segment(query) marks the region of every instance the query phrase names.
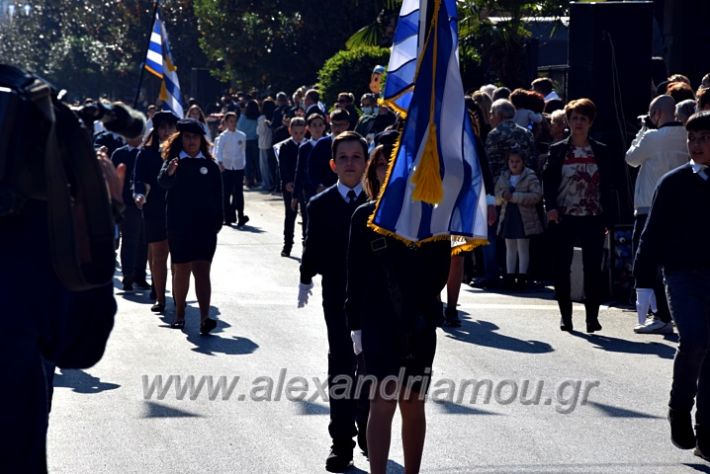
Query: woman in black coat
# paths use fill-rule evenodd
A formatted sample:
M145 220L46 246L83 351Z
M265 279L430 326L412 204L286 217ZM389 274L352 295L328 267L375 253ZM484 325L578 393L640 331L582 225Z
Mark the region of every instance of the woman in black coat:
M447 281L450 261L450 240L445 240L412 247L396 239L379 235L367 227L367 221L375 209L375 201L357 208L352 218L348 254L348 273L346 311L356 354L363 353L366 374L377 380L371 399L367 433L368 454L372 473L386 473L392 418L398 404L402 415L402 436L406 472L419 472L426 428L424 401L431 376L431 369L436 347L436 321L441 315L439 296ZM371 197L375 196L380 183L384 181L387 160L377 147L369 163L365 186Z
M201 317L200 332L206 334L216 327L216 320L209 318L211 291L210 272L211 262L216 249L217 234L221 228L223 218L222 195L222 181L219 167L209 152L203 129L195 119L180 120L177 125L178 133L170 138L163 153L164 162L158 177L158 183L167 190L166 200L167 232L174 270L173 283L173 293L176 304L176 318L170 327L182 329L185 323L185 303L189 285L190 274L194 274L196 291Z
M568 138L551 146L550 154L542 175L544 200L550 235L554 245L554 286L561 315L560 330L573 331L570 274L574 246L578 242L582 249L587 333L602 330L598 317L603 282L601 270L605 230L613 224L616 206L610 159L606 145L589 138L589 131L596 115L596 107L590 99L572 100L565 108L571 134Z
M158 174L163 164L160 147L175 131L178 118L170 112L160 111L153 116L153 128L136 158L133 180L134 184L133 196L137 207L142 210L145 227L146 240L149 247L149 259L153 289L155 296L155 301L151 310L162 314L165 308L165 297L167 274L167 263L169 252L166 227L165 204L165 191L157 182Z

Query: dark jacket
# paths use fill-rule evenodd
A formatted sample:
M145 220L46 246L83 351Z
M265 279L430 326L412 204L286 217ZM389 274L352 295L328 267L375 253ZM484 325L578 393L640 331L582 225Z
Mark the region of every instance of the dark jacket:
M358 208L352 218L348 255L348 276L346 310L350 330L360 330L367 319L376 324L390 318L400 318L399 325L415 324L417 315L424 316L426 326L433 327L441 311L438 297L446 284L449 272L451 244L448 240L436 241L416 247L411 247L396 239L379 235L367 227L367 220L374 210L374 201Z
M293 183L295 178L299 146L292 138L282 143L280 147L279 146L278 160L282 189L285 190L286 183Z
M332 136L328 135L318 140L313 149L307 165L309 180L314 190L317 190L319 186L328 187L336 183L337 179L337 175L331 169L329 163L332 157Z
M346 258L351 217L356 208L367 200L363 191L353 205L347 203L339 193L337 185L333 185L321 193L313 197L307 206L308 218L307 229L300 269L301 283L309 283L316 274L322 274L322 283L324 304L330 301L342 307L345 297L346 275Z
M143 214L146 219L165 219L165 190L157 183L157 178L163 164L163 160L161 156L158 148L153 148L143 147L137 154L133 176L134 194L142 194L146 196L146 202L143 208ZM146 184L150 186L150 192L147 192Z
M710 268L710 256L705 245L701 244L710 234L710 180L705 181L693 172L689 163L668 173L659 181L645 228L641 235L633 270L638 286L649 288L653 286L658 266L663 267L664 272L682 270L706 269Z
M614 180L611 159L606 145L589 138L589 142L597 163L600 181L600 200L603 212L603 218L605 225L610 226L616 223L620 212L618 192ZM554 144L550 147L549 156L542 174L543 191L545 210L549 211L558 208L557 201L562 176L562 166L569 150L573 146L570 137Z
M295 175L294 180L294 195L312 197L315 193L315 189L310 181L308 173L308 161L309 163L311 153L314 147L314 143L311 139L303 143L299 148Z
M126 168L125 175L125 179L123 189L123 198L124 204L128 207L136 207L132 196L133 194L133 181L136 158L140 150L137 148L132 148L126 145L115 150L111 156L112 163L117 167L121 164L125 164Z
M222 181L221 174L219 167L214 160L206 159L185 158L181 159L174 175L170 177L167 173L170 160L165 161L158 177L159 184L167 190L166 201L166 219L168 232L179 233L210 232L218 233L222 226L223 214Z

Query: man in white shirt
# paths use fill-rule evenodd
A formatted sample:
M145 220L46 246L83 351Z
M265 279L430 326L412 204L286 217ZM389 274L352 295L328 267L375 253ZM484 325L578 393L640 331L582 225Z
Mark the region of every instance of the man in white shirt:
M670 95L660 95L652 101L644 124L626 153L626 161L629 166L640 169L636 180L634 198L634 226L632 240L634 255L638 245L639 239L646 222L658 181L668 172L688 162L687 133L681 123L675 120L675 101ZM662 282L657 275L647 275L648 281L636 280L637 296L638 324L633 330L637 333L657 333L666 334L674 332ZM656 313L656 317L646 318L649 306L658 306L651 309ZM657 305L651 304L654 298Z
M246 163L246 134L236 129L237 117L236 112L226 112L225 117L225 122L227 129L217 137L215 149L216 158L222 172L224 195L224 225L230 225L236 222L238 228L242 228L250 218L244 214L244 202L243 191L244 171Z

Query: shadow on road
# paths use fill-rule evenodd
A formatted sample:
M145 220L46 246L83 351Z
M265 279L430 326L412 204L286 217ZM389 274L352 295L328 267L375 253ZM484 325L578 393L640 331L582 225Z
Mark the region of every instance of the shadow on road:
M663 419L661 417L633 410L595 402L587 402L587 404L597 409L609 417L620 418L630 418L653 419Z
M549 344L545 342L532 340L522 340L495 332L500 328L493 323L482 320L471 320L465 317L461 319L462 326L459 328L442 328L448 337L454 339L485 347L490 347L509 351L525 353L546 353L554 351L553 347ZM469 315L466 312L460 311L460 315Z
M696 471L704 473L710 473L710 466L702 464L698 464L684 463L684 465L696 470Z
M153 402L145 402L144 411L141 418L174 418L197 417L201 417L201 415L196 414L186 411L166 406Z
M434 404L440 407L446 414L467 415L499 415L493 412L482 410L468 406L457 404L453 402L444 400L432 400Z
M54 387L64 387L71 388L73 392L87 394L93 394L102 392L108 390L113 390L120 387L120 385L113 383L102 382L99 378L81 370L67 369L60 369L54 374L53 383Z
M570 334L585 339L599 348L611 352L657 355L659 357L666 359L673 359L675 354L675 348L668 345L657 342L649 342L645 343L627 340L607 336L599 334L595 335L582 333L574 331Z
M329 415L330 411L328 406L317 403L312 402L305 400L297 400L293 402L297 405L300 416L301 415Z

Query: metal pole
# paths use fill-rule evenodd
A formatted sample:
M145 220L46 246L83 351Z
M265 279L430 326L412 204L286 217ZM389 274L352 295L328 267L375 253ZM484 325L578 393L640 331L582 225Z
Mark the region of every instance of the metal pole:
M139 80L133 105L134 108L136 108L138 104L141 89L144 76L145 68L145 57L150 46L152 31L155 21L159 6L159 0L155 0L154 5L153 12L149 26L148 37L146 46L145 50L146 52L141 63Z

